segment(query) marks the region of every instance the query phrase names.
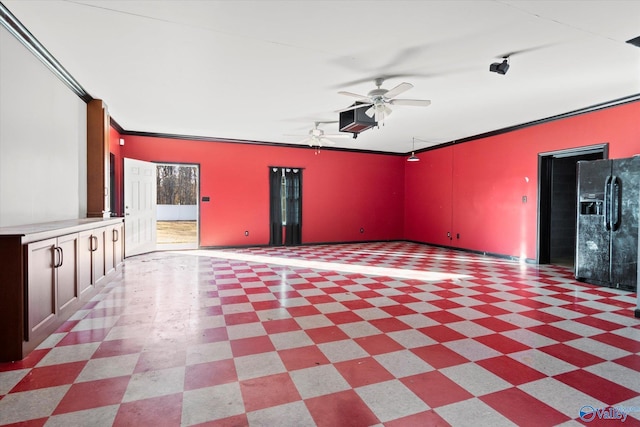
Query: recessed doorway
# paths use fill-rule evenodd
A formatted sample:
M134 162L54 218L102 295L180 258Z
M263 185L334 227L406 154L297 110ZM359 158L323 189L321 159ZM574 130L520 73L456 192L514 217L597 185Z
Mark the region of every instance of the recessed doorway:
M599 145L539 154L539 167L538 246L538 263L562 265L573 268L575 259L577 180L577 161L608 158L608 144Z
M199 164L181 164L157 163L157 216L156 229L158 250L183 249L197 249L199 245Z

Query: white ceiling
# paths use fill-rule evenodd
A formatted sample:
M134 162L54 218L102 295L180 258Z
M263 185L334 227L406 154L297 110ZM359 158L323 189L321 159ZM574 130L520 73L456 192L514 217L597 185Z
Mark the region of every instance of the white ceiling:
M415 86L398 98L431 99L431 107L393 106L393 113L379 129L366 130L356 139L338 139L335 147L401 153L411 152L414 137L416 150L542 119L640 93L640 48L625 42L640 35L640 1L281 1L116 1L1 0L93 98L104 99L114 120L127 131L145 132L292 144L300 143L303 138L288 134L305 134L316 121L338 120L336 110L349 106L355 99L336 93L341 90L364 94L373 89L376 76L391 76L383 85L386 90L406 80ZM506 76L489 72L489 65L507 53L522 51L510 57L510 68ZM336 123L322 126L327 133L337 133Z

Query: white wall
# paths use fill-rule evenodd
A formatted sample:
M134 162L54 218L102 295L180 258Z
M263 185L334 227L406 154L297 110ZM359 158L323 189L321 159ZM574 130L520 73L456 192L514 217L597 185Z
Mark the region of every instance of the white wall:
M86 103L75 94L42 63L4 28L0 25L0 226L16 225L86 217Z
M193 221L197 220L198 212L198 205L163 205L157 204L157 221L182 221L186 220Z

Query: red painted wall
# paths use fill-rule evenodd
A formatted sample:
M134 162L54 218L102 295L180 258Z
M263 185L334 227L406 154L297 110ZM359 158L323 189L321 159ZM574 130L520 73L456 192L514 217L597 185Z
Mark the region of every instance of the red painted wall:
M420 162L406 164L405 197L405 239L429 243L442 244L468 249L532 259L536 258L537 231L538 154L557 150L609 143L609 158L627 157L640 153L640 101L569 118L550 122L499 135L426 152L419 154ZM449 227L453 233L453 239L449 245L441 240ZM522 196L527 196L527 204L522 203Z
M405 162L405 192L407 196L405 200L405 238L412 240L448 246L453 245L447 233L452 233L452 213L451 209L452 197L452 169L453 147L447 147L417 156L421 158L421 162Z
M269 241L269 166L281 166L303 168L303 243L311 243L401 239L403 235L404 157L398 156L323 150L318 153L307 147L295 148L233 143L182 140L124 135L125 145L121 147L119 163L123 157L156 162L196 163L200 165L200 196L210 196L210 202L200 202L200 246L266 245ZM249 237L243 234L249 230Z
M537 231L538 153L609 143L609 158L620 158L640 154L640 101L525 128L516 131L417 154L421 162L410 163L398 156L322 150L318 155L313 149L168 139L124 135L125 147L118 146L119 133L112 129L111 151L117 156L118 213L122 211L122 157L129 157L146 161L200 163L201 196L209 196L212 200L201 204L201 246L262 245L269 241L269 209L268 166L287 166L303 168L303 243L405 239L531 259L536 257ZM522 196L527 196L527 204L522 203Z

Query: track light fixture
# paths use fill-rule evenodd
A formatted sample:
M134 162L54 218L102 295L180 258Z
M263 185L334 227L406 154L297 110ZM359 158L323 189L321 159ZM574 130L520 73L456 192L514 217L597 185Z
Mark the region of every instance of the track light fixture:
M506 74L509 68L509 57L505 57L501 63L492 63L489 68L490 72L494 72L502 75Z

